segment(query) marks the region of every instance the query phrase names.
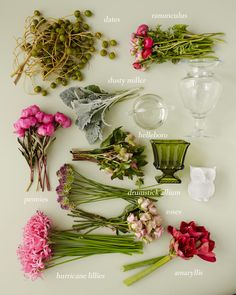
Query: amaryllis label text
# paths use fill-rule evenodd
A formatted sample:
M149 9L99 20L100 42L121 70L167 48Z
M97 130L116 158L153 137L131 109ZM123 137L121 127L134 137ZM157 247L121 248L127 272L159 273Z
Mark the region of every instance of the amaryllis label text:
M190 278L203 276L203 271L202 271L198 269L195 269L191 271L177 271L173 274L176 276L181 277L186 277Z

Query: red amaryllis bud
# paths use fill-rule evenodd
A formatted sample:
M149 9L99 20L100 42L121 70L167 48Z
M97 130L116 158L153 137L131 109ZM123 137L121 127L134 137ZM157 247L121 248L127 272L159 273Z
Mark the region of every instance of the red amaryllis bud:
M152 48L153 44L154 43L152 38L150 37L145 37L143 43L143 45L145 49L150 48Z
M142 36L145 37L147 34L148 30L148 26L145 24L143 24L139 26L136 32L137 37L138 36Z
M142 57L143 59L147 59L152 53L152 49L150 48L146 48L148 49L144 49L142 52Z

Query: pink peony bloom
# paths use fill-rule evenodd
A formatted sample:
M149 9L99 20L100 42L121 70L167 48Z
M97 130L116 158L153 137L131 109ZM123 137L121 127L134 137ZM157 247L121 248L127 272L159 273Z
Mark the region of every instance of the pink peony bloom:
M47 113L45 113L41 111L40 111L35 114L35 118L37 119L39 123L42 123L43 121L43 119L46 114Z
M148 29L149 27L145 24L143 24L139 26L136 32L137 37L138 36L142 36L145 37L147 35Z
M40 111L40 108L36 105L31 105L33 106L29 106L29 107L22 110L21 116L22 118L26 118L30 116L34 116L36 113Z
M31 116L26 118L21 118L18 120L19 124L19 127L23 129L27 129L26 130L33 126L35 126L37 123L37 121L35 117Z
M47 114L45 113L42 119L42 123L45 124L53 123L54 119L54 115L50 114Z
M150 37L145 37L143 43L143 45L145 49L150 48L152 48L153 44L153 39Z
M63 128L68 128L70 127L72 123L71 119L62 113L58 112L55 115L55 121Z
M38 134L44 136L53 136L54 132L55 132L55 128L53 124L51 123L47 124L43 124L40 126L39 127L37 131Z
M150 48L146 48L148 49L144 49L142 52L142 57L143 59L147 59L152 53L152 49Z
M37 211L35 215L31 217L24 228L23 235L23 240L22 244L18 246L17 254L22 266L25 276L34 280L41 276L42 272L45 268L45 263L49 261L52 256L52 251L49 245L49 234L51 227L51 221L43 212Z

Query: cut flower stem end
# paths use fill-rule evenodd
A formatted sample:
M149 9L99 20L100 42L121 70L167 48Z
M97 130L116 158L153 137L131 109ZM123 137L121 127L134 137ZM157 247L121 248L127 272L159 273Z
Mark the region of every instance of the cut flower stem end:
M132 276L128 278L123 281L126 286L129 286L142 279L150 274L158 268L165 264L171 260L172 260L173 256L167 255L166 256L162 256L161 259L156 258L157 261L153 264L152 264L145 269ZM144 263L149 260L137 263L141 266L148 265ZM124 268L126 267L126 271L127 269L127 264ZM155 259L152 260L155 261ZM144 264L142 265L143 262ZM149 261L151 261L150 259Z

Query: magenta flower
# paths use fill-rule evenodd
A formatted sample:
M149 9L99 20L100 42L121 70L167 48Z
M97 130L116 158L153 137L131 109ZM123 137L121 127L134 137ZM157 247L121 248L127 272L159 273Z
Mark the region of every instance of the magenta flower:
M20 118L18 122L19 122L19 124L20 128L28 130L26 129L29 129L31 127L36 125L37 123L37 121L35 117L31 116L30 117L24 118Z
M150 48L152 48L153 44L153 39L150 37L145 37L143 43L143 45L145 49Z
M37 211L35 215L30 218L30 219L24 228L23 236L23 240L22 244L18 247L17 254L19 258L24 272L26 277L30 278L34 280L41 276L42 272L45 268L45 263L49 261L52 256L52 251L49 244L49 233L51 226L51 221L43 212Z
M133 65L134 69L138 69L138 70L142 69L142 67L141 63L137 62L133 63Z
M54 115L50 114L46 114L46 112L43 116L42 121L43 124L46 124L53 123L54 119Z
M68 117L61 113L57 113L57 120L55 120L54 115L43 112L40 109L37 105L33 105L29 107L22 110L20 119L13 124L14 128L14 133L17 134L18 140L21 146L20 150L25 158L30 169L30 182L27 191L28 191L32 184L34 180L35 174L35 169L39 170L38 171L38 183L43 192L46 185L48 191L50 188L50 184L48 175L47 164L47 151L51 144L55 139L53 136L56 130L60 127L66 128L71 126L71 121Z
M57 112L55 115L55 121L63 128L68 128L70 127L72 123L70 118L63 114L64 113Z
M40 111L35 114L35 118L37 119L39 123L42 123L43 121L43 119L46 114L47 113L45 113L41 111Z
M152 51L152 49L150 48L146 48L148 49L144 49L142 52L142 58L145 59L147 59L150 55L151 57Z
M49 136L49 137L53 136L54 132L55 132L55 128L53 124L51 123L47 123L49 124L42 124L42 125L38 127L37 133L42 136Z
M22 118L26 118L30 116L34 116L36 113L40 111L40 109L37 105L34 105L30 106L22 110L21 116Z
M137 37L138 36L142 36L145 37L147 34L149 27L145 24L143 24L139 26L136 32Z

